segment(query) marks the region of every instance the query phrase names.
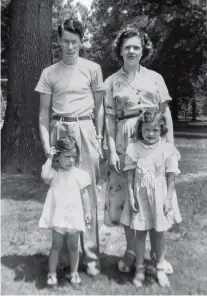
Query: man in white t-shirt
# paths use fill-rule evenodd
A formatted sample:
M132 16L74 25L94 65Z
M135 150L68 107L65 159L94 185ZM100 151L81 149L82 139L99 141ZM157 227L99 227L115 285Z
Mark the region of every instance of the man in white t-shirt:
M80 150L80 167L89 172L92 180L92 184L89 188L89 192L92 211L92 217L91 228L86 230L82 238L83 253L84 253L87 266L87 274L94 276L99 273L99 251L97 213L97 184L99 180L99 158L102 145L103 135L104 110L103 107L103 84L101 68L98 64L79 57L79 52L83 35L83 28L80 22L75 19L67 19L64 23L58 27L59 39L62 52L62 57L61 61L44 69L35 90L40 93L40 103L39 124L41 141L46 155L50 152L50 147L54 145L57 139L65 135L73 136L76 140ZM52 109L52 120L50 120L50 109ZM94 128L93 119L95 124Z

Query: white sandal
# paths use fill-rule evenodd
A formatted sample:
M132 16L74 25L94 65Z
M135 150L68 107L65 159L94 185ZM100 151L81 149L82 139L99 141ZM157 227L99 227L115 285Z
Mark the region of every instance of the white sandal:
M173 274L174 271L172 266L170 262L169 262L165 259L164 258L163 267L165 274L169 275ZM151 259L154 265L155 267L157 263L157 261L154 254L150 254Z
M164 271L164 264L158 263L156 267L157 272L157 276L158 282L161 287L170 287L170 283L168 278L165 272Z
M47 284L49 287L53 287L57 286L57 278L56 273L48 273L47 278Z
M96 262L89 262L87 265L87 267L86 272L89 276L94 277L100 274L100 269L96 267Z
M81 282L81 280L79 276L78 272L75 272L71 273L69 277L70 277L70 283L74 288L78 288L80 286Z
M145 278L145 268L142 264L142 266L138 266L136 271L135 276L133 280L134 287L135 285L138 289L139 288L143 287L143 285Z

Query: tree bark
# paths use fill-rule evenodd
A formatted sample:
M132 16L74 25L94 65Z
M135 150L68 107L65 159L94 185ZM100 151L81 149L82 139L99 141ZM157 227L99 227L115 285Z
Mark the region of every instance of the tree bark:
M51 64L52 53L51 48L52 24L52 0L11 0L9 11L10 27L8 65L8 100L4 126L2 129L2 170L6 172L19 173L31 173L35 174L44 160L44 156L40 141L38 126L39 100L39 94L34 91L42 70Z

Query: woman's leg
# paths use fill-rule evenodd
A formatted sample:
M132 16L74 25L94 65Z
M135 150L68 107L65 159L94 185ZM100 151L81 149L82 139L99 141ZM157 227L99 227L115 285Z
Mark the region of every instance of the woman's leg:
M136 242L135 246L136 260L136 271L135 276L133 280L133 284L137 287L142 287L145 276L144 260L145 250L145 244L147 231L136 231Z
M166 274L165 275L164 266L164 259L165 245L164 236L164 232L156 232L155 230L155 252L157 260L157 267L156 265L157 271L157 276L160 286L165 287L169 287L170 285L170 283Z
M49 267L48 279L47 283L49 284L47 285L53 285L57 283L56 271L59 259L59 254L63 244L64 235L57 232L58 231L52 230L52 246L50 251L48 267Z

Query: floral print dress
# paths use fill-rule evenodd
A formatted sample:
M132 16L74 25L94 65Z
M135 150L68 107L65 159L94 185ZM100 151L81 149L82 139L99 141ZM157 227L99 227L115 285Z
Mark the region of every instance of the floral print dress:
M117 154L119 155L121 166L121 170L120 175L113 171L108 171L106 192L105 199L105 204L104 223L109 226L119 225L120 221L120 217L123 210L124 204L127 194L125 177L123 171L126 147L134 141L133 137L137 120L141 112L149 108L155 108L159 109L160 104L171 100L165 83L161 75L156 72L140 66L140 71L136 73L134 80L129 84L127 81L127 75L122 68L118 71L106 79L105 84L105 92L104 101L106 114L115 116L117 120L116 133L116 137L115 141ZM118 119L124 116L133 115L138 115L136 117L120 120Z

